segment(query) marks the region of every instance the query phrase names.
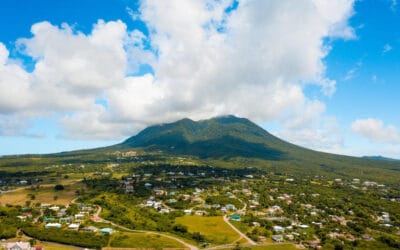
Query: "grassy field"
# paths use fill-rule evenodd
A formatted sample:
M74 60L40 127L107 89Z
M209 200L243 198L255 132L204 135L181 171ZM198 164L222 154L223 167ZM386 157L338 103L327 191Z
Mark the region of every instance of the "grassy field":
M272 244L270 245L260 246L256 246L248 247L250 246L243 247L243 249L260 250L298 250L299 248L292 244ZM219 249L222 250L229 250L232 248L227 248L225 249Z
M239 238L238 234L224 222L222 217L214 217L192 216L185 216L176 218L176 223L184 225L188 227L188 231L192 233L194 232L198 232L205 236L206 240L211 243L216 245L223 244L231 243Z
M75 183L70 185L65 185L65 189L60 191L54 191L54 185L44 185L34 190L29 187L24 188L20 188L14 191L0 195L0 204L3 205L9 204L12 205L25 205L26 201L30 201L32 203L48 203L53 204L66 205L70 203L73 199L77 197L75 192L83 185L79 183ZM34 195L34 199L31 199L31 195Z
M294 245L290 244L272 244L274 245L259 246L251 247L252 250L295 250L299 249Z
M45 250L78 250L83 249L83 248L71 246L63 245L55 243L43 242L38 243L36 244L39 245L43 246Z
M127 247L136 248L153 248L157 249L168 248L180 248L184 247L182 244L172 239L153 234L141 233L135 233L122 232L113 234L110 240L110 247L118 247L125 248L123 247L129 248Z

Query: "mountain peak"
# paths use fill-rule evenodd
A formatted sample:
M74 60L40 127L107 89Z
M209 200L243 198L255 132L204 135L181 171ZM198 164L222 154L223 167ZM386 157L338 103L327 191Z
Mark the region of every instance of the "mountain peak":
M129 147L138 147L153 150L161 150L170 153L189 155L196 155L203 158L236 157L253 157L274 160L282 159L284 153L280 150L268 145L283 142L247 119L238 117L231 115L224 115L205 120L195 121L187 118L171 123L152 126L145 129L138 134L124 141L120 146Z
M239 123L248 121L247 119L238 117L233 115L220 115L222 116L217 116L213 118L209 119L224 124L235 123Z

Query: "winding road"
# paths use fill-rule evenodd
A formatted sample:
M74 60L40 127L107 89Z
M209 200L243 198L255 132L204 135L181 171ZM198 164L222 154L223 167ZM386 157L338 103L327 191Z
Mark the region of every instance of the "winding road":
M97 221L95 222L100 222L109 224L113 226L121 229L125 231L139 233L144 233L157 235L171 239L176 241L180 243L191 250L198 250L198 247L192 245L184 241L177 237L162 233L152 231L142 230L136 230L130 229L121 225L116 224L110 221L104 219L99 216L101 212L102 208L99 206L98 205L98 209L92 218L92 220Z
M227 216L226 214L223 218L225 222L226 223L236 232L242 237L240 238L243 238L247 240L250 245L257 245L257 243L253 241L253 240L248 237L234 226L234 225L231 224L228 217Z

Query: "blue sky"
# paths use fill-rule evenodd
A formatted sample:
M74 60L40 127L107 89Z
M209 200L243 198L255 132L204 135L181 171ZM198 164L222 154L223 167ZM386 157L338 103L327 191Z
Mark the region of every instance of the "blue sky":
M173 121L180 118L205 119L216 115L231 114L250 118L274 134L287 140L316 150L351 155L383 155L400 159L400 119L396 107L400 107L398 81L400 73L400 7L395 0L369 0L359 1L343 0L316 3L310 0L294 1L151 1L116 0L110 1L39 1L5 0L0 3L0 77L0 155L30 153L47 153L102 146L116 143L134 134L150 124Z

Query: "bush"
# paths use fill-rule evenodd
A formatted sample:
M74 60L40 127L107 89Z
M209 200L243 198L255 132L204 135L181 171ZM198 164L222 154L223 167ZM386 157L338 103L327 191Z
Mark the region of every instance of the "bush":
M60 184L58 184L54 186L54 190L59 191L64 190L64 186Z
M180 224L175 224L173 227L173 229L175 232L186 233L188 232L187 226Z

